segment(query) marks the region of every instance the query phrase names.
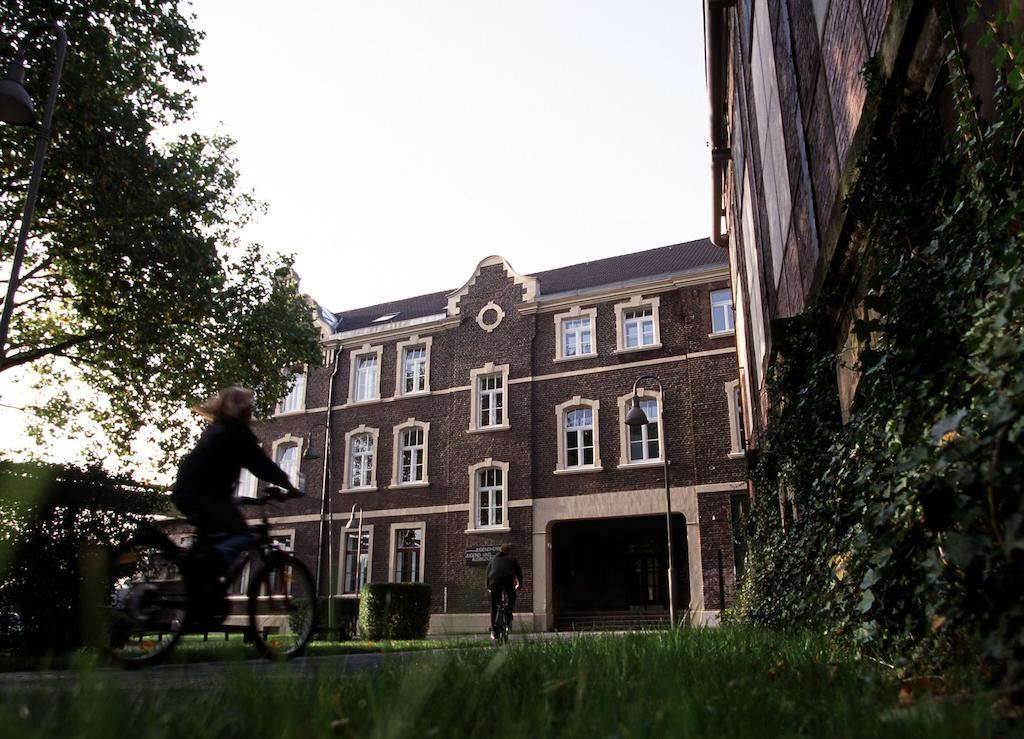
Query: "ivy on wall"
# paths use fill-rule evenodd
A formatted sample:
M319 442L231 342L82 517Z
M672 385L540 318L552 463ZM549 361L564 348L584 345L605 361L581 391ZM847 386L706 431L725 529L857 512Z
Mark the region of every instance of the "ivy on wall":
M773 418L751 473L758 491L749 515L749 560L735 609L738 616L762 625L812 628L858 641L866 651L899 661L930 665L976 657L1013 683L1024 678L1024 248L1024 118L1021 101L1024 60L1011 43L996 60L1002 70L995 96L997 123L979 121L949 22L949 79L958 120L955 137L945 136L935 105L920 95L907 94L900 80L881 82L869 72L869 92L879 104L879 125L859 164L859 177L848 201L852 240L863 245L864 311L852 326L859 344L859 386L848 423L838 417L832 295L825 294L786 327L769 379ZM999 30L1006 18L986 18L992 43L1001 44Z

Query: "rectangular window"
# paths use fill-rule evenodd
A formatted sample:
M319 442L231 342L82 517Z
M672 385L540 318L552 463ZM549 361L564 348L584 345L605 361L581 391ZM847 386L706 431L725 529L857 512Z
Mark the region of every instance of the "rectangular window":
M503 470L499 468L490 468L481 470L477 474L477 528L500 527L504 524Z
M251 575L251 560L246 560L240 571L228 586L227 591L228 595L246 595ZM271 534L270 541L276 543L286 551L291 551L293 546L291 534ZM279 583L275 578L270 581L274 594L287 594L281 589L286 587L285 583ZM267 590L265 586L260 595L267 595Z
M395 555L394 560L395 566L393 582L420 582L420 571L422 552L423 533L422 528L395 529Z
M632 348L653 345L655 341L655 334L653 314L653 309L649 306L627 310L623 314L623 334L626 348Z
M499 373L478 378L479 395L478 427L482 428L502 425L504 417L504 395L503 376Z
M421 482L424 478L424 432L422 427L414 427L402 431L400 445L400 483Z
M356 367L355 402L377 399L378 375L378 362L376 354L372 355L364 355L357 358Z
M304 401L306 380L304 372L297 372L292 375L290 390L278 404L277 413L287 413L302 410L304 407Z
M658 404L656 400L650 399L640 399L640 405L648 420L648 424L641 427L627 427L629 435L629 461L633 462L655 460L660 459L659 430L658 421Z
M257 497L258 485L258 480L249 470L242 468L236 490L236 496L241 497L250 498Z
M286 473L293 486L298 487L299 476L299 459L298 446L295 444L283 444L277 448L275 463Z
M362 532L361 539L358 531L345 531L344 557L342 579L342 593L348 595L359 594L362 585L369 581L370 545L370 534L367 530ZM357 539L359 541L357 553Z
M427 350L425 346L417 346L404 349L403 355L403 371L402 394L408 394L425 391L426 385Z
M566 319L561 322L562 336L562 357L570 357L592 354L592 339L591 322L589 316L579 318Z
M712 291L710 295L711 304L712 330L714 334L734 331L734 321L733 304L731 290L730 289Z
M742 404L741 394L738 386L733 389L732 396L733 408L736 421L736 431L737 435L736 444L736 448L741 451L745 450L745 439Z
M577 408L566 413L565 418L566 459L565 464L566 468L593 466L594 456L593 410L589 408Z
M372 434L366 433L357 435L352 437L350 447L350 488L370 487L373 485L374 442Z

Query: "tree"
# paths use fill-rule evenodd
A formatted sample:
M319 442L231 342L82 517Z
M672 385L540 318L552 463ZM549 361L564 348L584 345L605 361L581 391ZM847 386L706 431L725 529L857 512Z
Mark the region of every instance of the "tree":
M9 349L0 372L30 365L53 396L36 410L53 423L65 424L82 413L99 423L116 448L126 449L145 424L171 434L163 439L167 460L187 436L174 412L232 382L255 389L260 411L265 412L288 390L288 367L318 360L317 337L308 303L296 291L289 258L266 256L257 246L241 247L236 234L262 206L240 187L230 138L189 133L168 139L165 126L187 122L193 105L193 89L204 80L194 59L202 34L174 0L2 0L0 19L0 59L10 60L23 33L42 20L59 20L71 39L54 120L54 129L11 328ZM10 263L29 173L34 131L2 124L0 128L0 260ZM44 43L29 51L27 88L35 100L43 100L52 62L52 48ZM72 377L96 393L87 403L64 390Z

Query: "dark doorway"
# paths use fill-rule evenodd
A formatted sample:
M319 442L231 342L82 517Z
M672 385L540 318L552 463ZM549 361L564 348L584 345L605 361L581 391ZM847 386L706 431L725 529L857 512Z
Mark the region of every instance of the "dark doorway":
M664 515L558 522L552 528L552 603L556 621L579 615L600 613L667 614L668 601L667 578L667 535ZM685 518L677 513L673 518L673 547L675 555L675 595L677 611L688 608L689 592Z

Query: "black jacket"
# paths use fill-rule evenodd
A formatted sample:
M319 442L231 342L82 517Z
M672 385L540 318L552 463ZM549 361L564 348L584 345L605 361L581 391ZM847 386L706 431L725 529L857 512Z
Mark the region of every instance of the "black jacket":
M517 560L510 555L498 554L492 558L487 567L486 575L487 587L492 588L498 585L512 585L514 580L518 580L522 585L523 577L521 568Z
M211 424L205 429L193 450L184 456L179 464L178 473L172 492L172 499L203 497L226 501L231 498L242 468L246 468L260 479L287 488L292 486L286 474L263 451L255 435L248 425L235 421L219 421Z

